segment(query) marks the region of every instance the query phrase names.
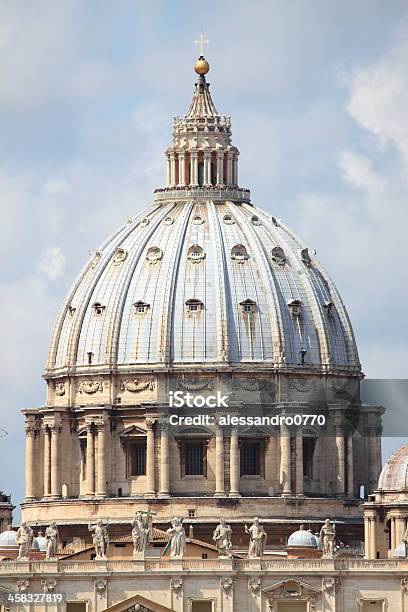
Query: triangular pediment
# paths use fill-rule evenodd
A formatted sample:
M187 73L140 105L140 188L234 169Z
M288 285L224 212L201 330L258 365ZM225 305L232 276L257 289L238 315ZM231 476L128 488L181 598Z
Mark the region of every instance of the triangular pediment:
M142 428L135 425L130 425L132 426L127 427L120 432L119 435L121 437L131 437L146 436L147 434L146 430L142 429Z
M262 589L263 594L272 594L274 591L283 590L288 583L296 583L301 589L307 593L320 593L321 589L315 586L300 580L292 579L287 580L282 580Z
M105 609L105 612L133 612L136 605L141 606L140 612L175 612L174 609L169 608L160 604L153 602L144 597L140 595L136 595L126 600Z

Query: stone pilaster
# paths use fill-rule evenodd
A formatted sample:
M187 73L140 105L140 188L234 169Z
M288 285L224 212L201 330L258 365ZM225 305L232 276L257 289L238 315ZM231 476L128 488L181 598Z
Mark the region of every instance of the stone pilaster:
M60 475L61 471L60 466L60 440L61 426L55 423L50 426L51 438L51 494L52 498L57 498L61 497L61 488Z
M228 186L232 186L233 182L233 153L231 152L227 152L226 157L227 162L227 166L226 171L227 169L226 184Z
M95 448L94 425L93 421L92 422L87 423L87 436L86 459L86 495L93 497L95 494Z
M213 497L225 497L224 468L224 438L223 431L221 427L217 427L215 439L216 443L216 470L215 468L216 476L216 489Z
M154 429L155 421L152 419L146 419L147 433L146 461L146 491L144 496L148 498L155 497L155 433Z
M343 496L345 492L345 454L344 433L343 429L341 425L336 425L336 435L335 442L336 446L337 464L337 479L336 494L339 496Z
M97 472L98 476L97 481L97 489L96 493L98 497L106 497L107 493L106 480L107 482L106 471L106 435L107 423L103 421L96 422L97 437L98 443L97 464L98 468Z
M204 186L208 186L207 187L211 185L211 152L206 151L205 153L204 151Z
M190 186L195 187L193 186L198 186L198 154L196 151L192 151L190 155Z
M179 185L181 186L185 186L186 182L185 173L185 155L184 153L180 153L178 154L179 178Z
M234 427L231 432L230 445L230 488L229 497L240 497L239 488L240 469L239 452L239 447L238 430Z
M35 452L35 445L37 433L37 429L34 424L26 423L25 429L26 437L25 473L26 486L25 491L25 497L26 501L35 499L35 467L36 463Z
M168 423L161 423L160 440L160 486L159 497L163 497L165 498L169 496L169 477L170 473L169 466L169 452L168 429Z
M282 496L291 496L291 464L290 441L290 432L283 424L281 428L280 443L281 452L280 467L280 477Z
M174 187L176 184L176 157L174 152L170 153L170 187Z
M43 486L43 496L48 498L51 494L51 447L50 430L48 424L43 424L44 440L44 463Z
M303 484L304 486L303 469L303 435L301 430L296 432L296 495L304 496L304 491Z
M217 164L216 169L217 167L216 174L217 172L216 180L217 186L222 186L224 183L224 153L222 152L217 152Z

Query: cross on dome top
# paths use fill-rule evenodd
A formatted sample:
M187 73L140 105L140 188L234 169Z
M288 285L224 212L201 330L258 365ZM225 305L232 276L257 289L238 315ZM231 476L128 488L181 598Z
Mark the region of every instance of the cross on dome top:
M205 44L209 44L210 41L204 37L203 33L200 33L200 35L199 39L194 40L194 43L200 45L200 56L203 56L204 54L204 46Z

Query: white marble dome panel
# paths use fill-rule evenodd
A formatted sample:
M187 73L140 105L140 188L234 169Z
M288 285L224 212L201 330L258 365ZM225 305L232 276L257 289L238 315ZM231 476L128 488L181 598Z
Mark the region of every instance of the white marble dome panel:
M75 366L98 365L174 365L262 363L266 365L298 368L304 366L321 369L359 372L360 367L356 345L348 316L335 286L317 259L288 228L266 213L248 204L237 205L231 202L169 201L154 205L123 226L101 246L85 267L66 298L53 335L47 369L53 371Z

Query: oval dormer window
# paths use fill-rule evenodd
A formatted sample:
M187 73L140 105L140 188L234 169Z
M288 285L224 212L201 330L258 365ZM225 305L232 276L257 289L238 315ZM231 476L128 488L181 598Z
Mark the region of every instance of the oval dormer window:
M278 246L277 246L272 249L271 254L272 260L274 261L280 265L284 265L286 261L286 257L284 252L282 248Z
M240 302L240 305L244 314L253 314L256 310L256 302L250 299L243 300L245 301Z
M195 215L193 218L193 222L195 225L199 225L204 223L204 219L200 216L199 215Z
M149 223L149 219L150 218L146 217L141 220L141 226L147 226Z
M302 313L302 309L303 305L301 301L297 299L295 299L288 302L288 306L291 312L294 317L300 317Z
M245 246L241 244L239 244L234 246L231 250L231 258L238 263L244 263L249 257L247 250Z
M159 247L153 246L147 250L146 255L146 259L150 264L154 264L161 260L163 256L163 252L162 251Z
M188 250L187 256L188 260L192 262L193 263L198 263L202 261L205 257L206 256L204 251L202 247L196 244L191 246Z
M172 217L166 217L164 220L164 224L166 225L170 225L173 224L174 220Z
M137 301L134 305L135 310L135 314L140 315L147 313L150 308L150 304L147 303L142 301Z
M223 220L225 224L230 224L230 225L234 224L234 221L230 214L226 214L225 216L224 214Z
M203 302L197 299L193 298L186 301L185 304L188 312L193 313L201 312L204 308L204 306Z
M93 311L95 316L101 316L106 308L107 307L98 302L95 302L92 306Z
M254 225L259 226L261 224L259 218L255 215L251 217L251 223Z

